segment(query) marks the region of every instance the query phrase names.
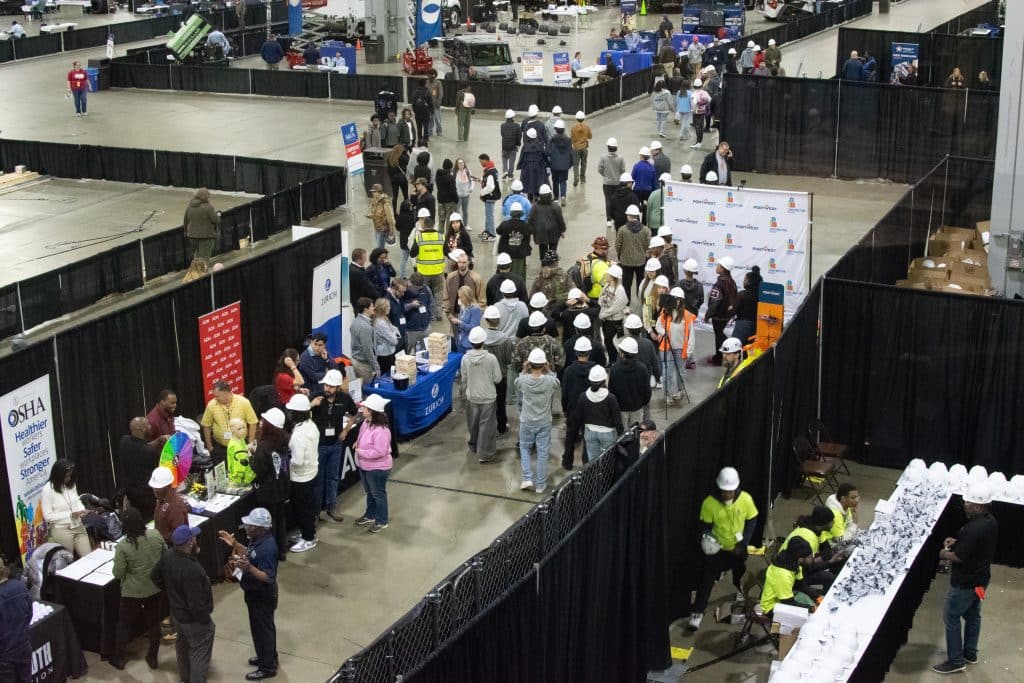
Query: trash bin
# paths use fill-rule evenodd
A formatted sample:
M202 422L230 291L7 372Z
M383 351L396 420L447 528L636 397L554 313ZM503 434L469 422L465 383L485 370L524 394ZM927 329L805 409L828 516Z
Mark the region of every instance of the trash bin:
M368 37L363 41L365 64L382 64L386 62L384 38L381 36L376 37Z
M376 147L363 150L364 171L363 175L366 193L369 197L371 187L378 183L382 185L385 193L389 196L393 196L392 189L386 163L386 155L392 150L382 147Z
M100 88L100 69L95 67L89 67L86 69L89 85L89 92L97 92Z

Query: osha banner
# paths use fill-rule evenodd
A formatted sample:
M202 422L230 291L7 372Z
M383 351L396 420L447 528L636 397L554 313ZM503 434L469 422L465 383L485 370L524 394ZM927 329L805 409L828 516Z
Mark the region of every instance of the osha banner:
M789 321L808 293L810 269L810 194L798 192L739 188L725 186L669 182L664 193L664 223L671 227L680 265L688 258L694 258L701 268L697 276L704 286L706 295L717 279L715 268L723 257L731 257L735 265L731 272L739 290L743 290L743 277L752 266L759 266L764 281L782 283L785 294L785 322Z
M441 12L440 0L417 0L416 35L416 46L420 46L432 39L441 37L442 33Z
M2 431L9 486L20 553L24 564L35 548L46 542L47 532L41 505L41 493L48 480L53 463L58 457L55 446L49 375L45 375L0 397L0 413L3 417Z
M335 358L341 355L342 343L341 307L343 298L342 257L340 254L314 268L313 277L311 307L312 332L321 332L327 335L327 349L330 357Z

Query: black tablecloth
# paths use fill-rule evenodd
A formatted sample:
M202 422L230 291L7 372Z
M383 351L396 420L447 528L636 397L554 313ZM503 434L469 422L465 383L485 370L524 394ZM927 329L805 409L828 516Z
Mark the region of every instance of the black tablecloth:
M250 512L256 505L255 491L251 491L241 497L230 506L219 513L209 516L207 521L201 525L202 532L199 538L199 551L197 558L212 581L216 582L224 579L224 566L229 556L230 550L218 537L219 531L225 530L232 534L236 533L241 522L241 518Z
M65 607L79 639L82 649L99 653L105 660L114 652L120 595L120 582L115 579L103 586L70 579L58 575L54 577L56 581L60 603Z
M30 626L30 639L33 652L33 683L60 683L69 678L79 678L87 673L88 667L68 611L60 605L52 603L43 603L53 608L53 612Z

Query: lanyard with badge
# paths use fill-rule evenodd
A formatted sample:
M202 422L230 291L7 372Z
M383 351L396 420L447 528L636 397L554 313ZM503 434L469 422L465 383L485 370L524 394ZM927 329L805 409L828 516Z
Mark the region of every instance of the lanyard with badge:
M225 412L225 418L224 422L225 428L222 432L222 438L225 442L229 442L234 437L230 429L231 413L231 407L230 405L226 407L219 403L218 406ZM233 403L233 396L232 398L232 405Z

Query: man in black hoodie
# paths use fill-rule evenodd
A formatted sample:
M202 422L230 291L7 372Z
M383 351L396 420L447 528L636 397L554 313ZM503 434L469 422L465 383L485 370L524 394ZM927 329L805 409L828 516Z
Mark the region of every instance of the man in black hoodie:
M487 304L491 306L504 297L499 290L503 281L510 278L516 284L516 297L522 301L526 301L528 296L523 278L511 272L512 260L508 253L503 252L498 254L496 261L497 266L495 274L491 276L485 287Z
M376 288L369 279L365 271L367 259L367 251L362 248L357 248L352 251L349 270L350 288L350 302L354 307L357 300L364 297L374 300L378 297Z
M498 248L499 253L506 253L512 258L511 271L525 281L526 275L526 259L532 251L530 242L532 234L531 228L522 219L524 212L520 203L514 201L510 207L510 218L502 222L496 230L499 237Z
M609 390L618 399L624 425L630 425L640 422L643 418L643 409L650 401L651 396L650 375L646 366L638 360L639 346L636 339L632 337L621 338L618 344L618 359L610 368Z
M597 365L589 359L592 346L590 338L585 336L577 338L572 348L572 354L567 353L566 359L575 358L571 363L567 364L563 371L561 379L562 385L561 399L563 412L567 417L572 415L576 409L576 405L588 387L588 378L590 370ZM567 470L573 470L575 455L575 447L582 437L582 424L578 425L567 425L562 463L563 468ZM586 449L584 449L583 458L584 463L588 462Z
M442 163L442 167L436 171L435 180L436 197L438 216L438 225L447 227L450 214L455 213L458 203L458 196L455 181L455 177L452 171L454 165L451 159L445 158Z
M709 294L708 305L704 321L712 324L715 336L715 348L719 350L726 339L725 328L729 321L734 316L737 296L737 288L731 274L734 264L732 257L721 257L716 267L717 279ZM722 354L720 350L708 359L709 364L719 366L722 362Z
M508 179L513 177L516 164L516 156L522 140L522 128L515 120L515 112L510 109L505 112L505 121L501 124L500 129L502 168L502 179Z
M568 430L583 429L585 442L584 463L599 457L614 445L619 436L624 432L623 417L617 398L605 385L608 377L604 369L599 366L593 366L588 373L588 388L578 400L572 413L568 418Z
M633 205L640 206L640 201L633 189L633 178L628 172L624 172L620 177L620 183L618 188L614 192L611 198L611 211L613 224L616 229L623 225L627 222L626 211L629 206Z
M591 349L589 353L590 360L603 367L607 366L607 355L602 343L591 335L594 328L594 318L588 312L578 312L572 322L573 332L563 344L567 358L571 356L577 342L581 339L588 339L591 343Z

